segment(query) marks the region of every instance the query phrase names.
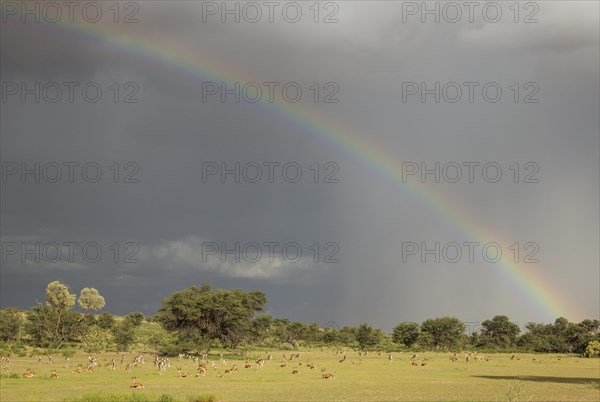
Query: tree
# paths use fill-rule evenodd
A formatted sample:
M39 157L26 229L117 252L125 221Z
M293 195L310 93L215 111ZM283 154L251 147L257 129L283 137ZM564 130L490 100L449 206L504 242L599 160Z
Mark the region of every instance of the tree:
M247 292L237 289L231 291L219 289L213 291L210 283L205 283L200 287L193 286L188 289L173 293L169 298L163 300L157 319L166 330L176 333L181 344L192 345L204 349L209 341L218 340L233 348L250 336L252 321L254 314L261 311L267 299L265 294L261 292Z
M95 288L86 288L81 289L80 296L78 302L81 309L88 310L94 310L96 311L102 309L105 305L105 299L99 293Z
M136 330L142 323L144 319L144 315L138 311L130 314L119 322L113 325L112 331L113 338L119 352L127 351L134 342L136 337Z
M16 308L9 308L0 310L0 340L5 342L17 340L20 332L22 321L20 314Z
M46 304L48 305L56 311L67 311L73 308L75 304L76 298L76 294L71 294L69 289L67 285L59 281L53 281L48 284L46 290Z
M361 349L366 349L371 348L378 344L383 339L383 335L379 329L374 329L368 324L364 323L359 326L356 333L356 339L358 342Z
M115 320L114 316L107 312L103 312L105 313L100 314L97 321L98 325L101 329L105 329L109 330L112 329L115 323Z
M53 281L48 284L46 290L46 302L33 307L28 316L27 332L32 336L35 345L55 349L59 349L66 341L74 341L84 335L89 325L85 325L87 316L88 324L96 321L92 317L71 311L77 300L76 295L71 293L67 285L59 281ZM104 300L94 288L87 291L82 291L83 300L79 304L84 308L94 308L99 306L101 300L104 304Z
M297 347L298 341L304 337L307 332L307 327L304 323L300 322L295 322L291 323L286 319L280 327L279 333L280 341L285 342L291 344L294 349L298 348Z
M518 336L520 332L520 329L518 325L510 321L508 317L504 315L498 315L489 320L482 321L481 341L485 344L496 347L505 348L510 347L515 345Z
M421 326L421 330L422 334L425 334L425 339L431 342L429 346L430 346L436 349L451 348L460 346L465 329L464 323L455 317L440 317L442 318L429 319L423 322Z
M599 357L600 355L600 341L593 340L588 343L588 344L584 353L585 358L586 357Z
M393 333L392 337L394 342L398 344L403 344L408 347L411 347L417 340L419 336L420 332L420 326L416 323L400 323L393 329Z

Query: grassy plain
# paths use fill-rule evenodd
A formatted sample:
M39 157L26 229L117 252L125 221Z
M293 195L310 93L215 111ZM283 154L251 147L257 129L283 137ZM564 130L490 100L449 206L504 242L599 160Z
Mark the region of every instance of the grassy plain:
M418 367L412 364L410 352L394 353L392 363L388 362L386 354L379 355L373 352L361 357L354 351L349 351L345 362L339 363L340 356L332 350L311 349L298 351L302 354L300 360L287 361L287 367L280 367L285 353L289 357L290 351L271 351L274 359L258 371L254 360L258 357L266 358L268 351L253 352L241 360L226 355L226 365L215 359L216 369L209 368L205 377L195 377L196 367L192 360L172 358L170 368L162 376L154 366L152 354L145 354L146 364L128 373L121 364L113 371L103 365L114 357L119 361L121 355L116 353L97 354L99 365L93 373L76 374L72 371L81 363L85 368L88 354L79 353L72 357L69 368L64 368L63 357L55 356L52 366L45 361L39 366L36 357L12 357L8 374L3 371L0 383L0 400L4 402L15 401L38 401L109 400L112 393L115 400L159 401L162 395L164 401L202 400L198 395L210 395L219 401L600 401L600 360L553 354L544 355L518 354L519 359L510 360L511 354L486 354L490 361L473 360L468 364L461 353L459 362L451 362L449 353L417 353ZM129 390L133 375L146 386L144 390ZM235 364L239 370L222 378L217 375ZM193 377L179 378L176 366L191 373ZM327 380L321 378L321 369L334 374L336 378ZM20 378L27 369L36 370L34 378ZM53 369L59 375L58 379L49 378ZM243 368L246 360L250 361L252 368ZM135 354L129 353L126 362L131 362ZM311 370L305 365L310 362L317 366ZM292 369L297 369L300 373L292 374Z

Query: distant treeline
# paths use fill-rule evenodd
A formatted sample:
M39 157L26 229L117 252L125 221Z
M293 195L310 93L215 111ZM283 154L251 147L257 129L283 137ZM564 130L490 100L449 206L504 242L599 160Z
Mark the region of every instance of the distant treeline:
M199 354L215 348L226 348L237 351L259 347L295 349L300 346L344 347L365 350L394 351L407 349L416 350L444 350L448 351L473 350L570 353L591 357L600 355L600 321L587 319L576 324L560 316L551 324L527 322L524 332L506 316L498 315L480 324L480 331L467 335L465 323L454 317L429 318L421 323L399 323L390 334L364 323L356 327L323 327L316 323L308 324L262 314L267 298L263 292L255 291L213 289L209 282L176 292L162 301L162 306L154 317L145 317L141 312L133 312L121 318L106 312L98 313L105 305L105 301L95 288L83 288L78 298L63 282L55 281L47 285L45 302L34 306L28 311L10 308L0 310L0 355L25 353L24 346L71 354L78 348L87 352L114 351L126 351L132 348L150 350L169 355L184 353ZM77 302L82 312L72 310Z

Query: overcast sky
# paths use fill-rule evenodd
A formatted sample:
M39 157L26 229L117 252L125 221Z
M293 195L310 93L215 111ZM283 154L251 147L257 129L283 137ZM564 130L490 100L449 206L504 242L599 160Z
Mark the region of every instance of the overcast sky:
M440 20L421 11L421 2L345 1L322 3L317 16L312 2L274 2L271 23L267 5L239 3L240 23L233 14L221 15L221 2L121 2L118 17L108 2L78 3L71 22L66 7L58 24L55 9L42 9L39 23L19 9L21 2L3 2L1 33L1 234L2 239L1 306L29 307L43 299L46 283L59 278L77 292L83 287L95 287L107 298L106 311L119 314L138 310L153 316L163 298L175 291L210 280L216 287L265 291L268 297L267 313L295 320L353 326L365 322L389 330L395 323L449 315L474 323L504 313L516 322L551 321L561 313L573 321L600 316L599 233L599 8L595 1L539 1L520 6L517 16L511 2L499 2L499 9L478 2L469 20L469 8L440 7ZM464 242L498 242L504 257L498 264L486 261L479 246L470 262ZM414 167L432 169L440 163L441 182L436 183L433 174L401 177ZM246 86L239 103L218 89L224 79L228 89ZM221 179L222 163L232 170L240 163L240 183L230 174ZM432 92L421 101L421 82L431 91L439 81L439 104ZM439 263L430 253L422 263L421 248L433 249L440 243ZM263 92L260 102L251 102L258 86ZM268 85L272 85L275 104L268 103ZM98 87L103 91L97 102L92 102ZM475 162L470 184L468 162ZM456 243L463 253L455 263ZM68 85L73 85L73 102L69 100ZM456 165L463 171L455 184ZM540 262L522 263L527 256ZM495 183L497 165L503 170ZM506 267L516 256L520 263ZM458 9L463 17L453 23ZM297 88L303 92L294 104ZM258 165L263 175L255 180ZM499 87L503 95L494 102Z

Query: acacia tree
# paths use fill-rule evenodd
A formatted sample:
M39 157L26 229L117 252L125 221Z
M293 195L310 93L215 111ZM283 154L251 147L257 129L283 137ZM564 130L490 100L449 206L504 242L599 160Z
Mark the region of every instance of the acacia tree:
M421 326L421 336L423 340L427 339L427 343L436 349L451 348L459 346L463 337L465 329L464 323L455 317L440 317L442 318L429 319L423 322Z
M46 302L33 307L31 312L28 316L28 324L27 329L37 346L58 349L62 347L64 343L85 335L84 314L72 311L77 299L75 294L71 293L67 285L59 281L53 281L48 284L46 290ZM98 309L104 306L104 298L94 289L85 288L82 292L83 300L80 300L80 306L84 309Z
M99 293L95 288L86 288L81 289L80 295L78 301L79 306L84 310L93 310L97 311L102 309L105 305L105 299Z
M393 329L393 333L392 337L394 342L399 344L403 344L408 347L411 347L417 340L419 336L420 332L420 326L416 323L400 323Z
M15 308L9 308L0 310L0 341L13 341L18 339L22 322L22 320L19 311Z
M380 343L383 338L383 335L380 329L374 329L369 325L363 322L358 328L356 334L356 340L358 341L360 349L368 349L373 347Z
M187 289L173 293L170 297L162 301L163 305L158 312L157 319L166 330L177 334L180 351L201 350L206 349L211 341L218 340L230 347L234 348L248 337L251 333L252 320L256 312L261 312L267 300L265 294L261 292L246 292L239 289L231 290L218 289L214 291L209 283L204 283L201 287L193 286Z
M514 346L516 343L517 338L520 332L520 329L518 325L510 321L508 317L504 315L498 315L489 320L482 321L481 341L492 346L504 348Z

